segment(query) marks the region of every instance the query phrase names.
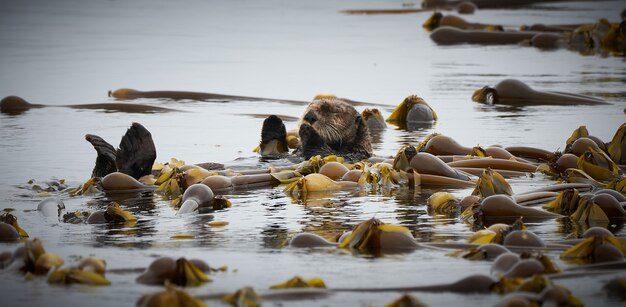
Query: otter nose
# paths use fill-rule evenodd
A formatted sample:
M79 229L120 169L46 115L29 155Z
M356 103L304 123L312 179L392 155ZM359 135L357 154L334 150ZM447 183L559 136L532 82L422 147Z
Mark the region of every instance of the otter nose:
M304 120L312 124L316 121L317 121L317 116L311 111L304 115Z

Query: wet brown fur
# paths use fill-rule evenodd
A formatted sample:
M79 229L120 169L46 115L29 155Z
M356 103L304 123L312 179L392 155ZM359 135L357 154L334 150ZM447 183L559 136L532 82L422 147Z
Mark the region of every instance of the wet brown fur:
M322 156L332 154L343 156L349 160L359 160L369 158L372 154L372 150L369 130L360 113L355 110L351 105L339 99L333 98L323 98L315 100L309 104L300 121L300 129L299 133L302 141L302 153L306 159L318 154Z

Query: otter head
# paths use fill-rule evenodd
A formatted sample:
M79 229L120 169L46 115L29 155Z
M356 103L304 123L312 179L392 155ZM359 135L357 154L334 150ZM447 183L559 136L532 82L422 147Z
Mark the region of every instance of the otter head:
M474 92L472 96L472 100L479 103L489 104L490 105L494 104L498 102L498 94L496 90L496 89L486 86L482 88L475 91Z
M357 134L359 127L364 125L362 117L352 106L340 100L332 98L315 99L307 108L301 120L301 124L309 124L326 144L333 148L338 148L352 141L357 139Z
M432 30L438 28L443 17L443 14L439 12L435 11L424 23L422 27L428 30Z

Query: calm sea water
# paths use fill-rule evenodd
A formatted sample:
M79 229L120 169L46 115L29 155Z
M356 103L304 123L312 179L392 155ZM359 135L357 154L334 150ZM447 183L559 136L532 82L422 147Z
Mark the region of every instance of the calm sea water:
M432 131L448 135L467 146L499 144L533 146L555 151L563 148L573 129L585 124L590 133L608 142L625 118L626 96L626 66L623 58L586 56L567 50L544 51L518 46L436 46L420 26L431 13L365 16L338 13L345 8L400 8L403 1L145 1L4 1L0 3L0 96L17 95L33 103L56 105L110 102L106 91L126 87L142 90L184 90L308 101L317 94L329 92L351 99L377 103L385 116L409 94L422 96L440 115L437 124L411 133L390 127L375 139L375 154L392 156L403 143L416 143ZM62 255L70 266L79 255L105 258L110 268L146 267L156 256L199 258L214 266L229 265L229 272L212 275L214 282L188 290L196 295L232 291L250 285L260 292L297 274L306 278L321 277L329 287L379 287L423 285L450 282L475 273L488 273L490 264L448 257L444 252L425 250L374 259L333 250L301 250L282 247L287 239L299 232L338 233L374 216L386 222L407 225L419 241L464 241L472 230L460 220L428 216L424 201L438 189L400 190L387 195L372 193L358 196L337 193L304 202L285 196L281 187L234 191L228 195L233 207L210 215L175 216L175 210L158 196L122 200L122 204L141 219L135 227L65 224L39 215L35 209L42 197L23 187L29 179L44 181L61 177L74 187L89 178L96 155L83 134L97 134L116 146L131 122L140 122L152 132L159 160L166 163L172 156L194 164L208 161L255 167L260 163L252 150L259 142L262 119L253 114L301 115L305 105L279 103L271 100L211 102L142 99L133 102L179 109L178 113L132 114L50 107L34 109L17 116L0 114L0 208L14 208L21 226L33 237L41 238L47 250ZM22 276L4 272L0 279L0 296L11 305L132 305L141 295L161 289L137 284L133 274L108 274L112 286L95 288L86 286L50 287L43 278L26 282ZM470 21L496 23L509 27L540 22L548 24L591 23L602 17L617 21L626 1L589 1L546 4L518 10L481 10L464 18ZM492 85L505 78L517 78L537 89L597 95L612 103L604 106L543 106L518 108L483 106L471 102L472 91L485 85ZM290 303L284 305L385 305L402 293L339 293L322 300ZM562 281L589 305L610 304L599 289L608 277L589 277ZM428 305L489 305L499 301L499 296L415 293ZM69 211L98 209L108 198L70 197L58 193ZM546 241L564 237L567 231L555 220L528 225ZM554 183L541 175L509 180L516 193ZM204 226L210 219L229 221L225 228L215 229ZM195 240L177 241L169 238L176 233L193 233ZM453 189L454 195L466 196L472 189ZM18 244L1 244L0 251L14 250ZM297 127L295 122L286 122L288 129Z

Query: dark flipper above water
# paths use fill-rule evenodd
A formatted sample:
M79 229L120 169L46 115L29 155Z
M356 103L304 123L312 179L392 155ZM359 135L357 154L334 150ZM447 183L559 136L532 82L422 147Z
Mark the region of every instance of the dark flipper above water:
M156 158L156 149L150 133L145 127L138 123L133 123L121 140L116 157L116 164L119 171L135 178L139 178L150 173L154 162Z
M96 163L91 176L94 177L103 177L110 173L118 171L115 163L116 157L116 152L113 146L105 141L100 137L95 135L88 134L85 135L85 139L92 144L97 153Z
M265 119L263 123L261 135L260 154L265 158L279 157L284 154L288 153L289 149L287 143L287 134L285 126L282 119L275 115L271 115Z
M138 123L133 123L126 133L123 137L117 150L111 145L98 136L89 134L85 135L85 139L92 144L98 155L96 160L96 164L92 173L92 177L103 177L111 173L118 171L131 176L137 179L145 175L150 174L154 162L156 158L156 149L150 133L145 127Z

